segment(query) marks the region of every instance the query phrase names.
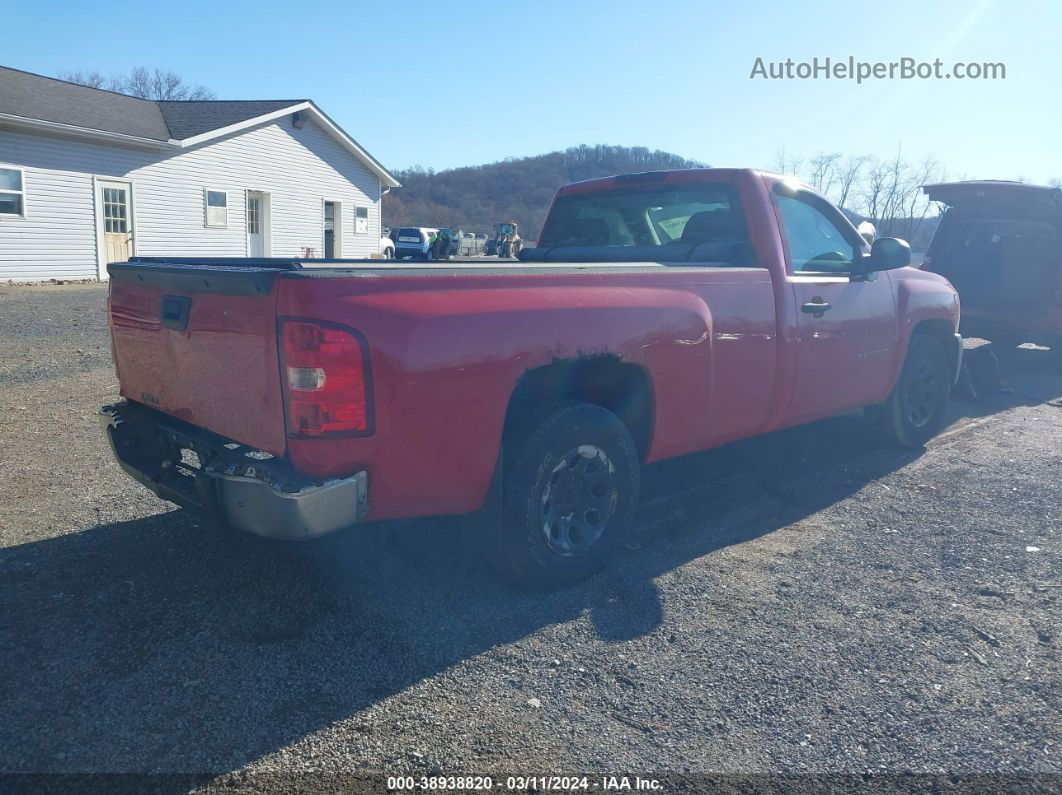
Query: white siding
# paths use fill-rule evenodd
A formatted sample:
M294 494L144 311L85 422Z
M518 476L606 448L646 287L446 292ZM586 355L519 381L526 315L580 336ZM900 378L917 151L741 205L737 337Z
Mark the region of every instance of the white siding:
M293 128L288 116L191 149L142 150L0 129L0 163L24 168L26 218L0 216L0 279L93 278L97 273L97 234L93 177L123 179L132 182L135 252L140 255L246 256L245 190L257 190L269 193L271 256L300 256L305 246L323 256L323 200L341 202L342 257L365 257L377 252L380 233L380 180L311 119L301 130ZM223 229L205 227L204 188L228 191L228 227ZM368 233L355 235L355 206L369 207Z

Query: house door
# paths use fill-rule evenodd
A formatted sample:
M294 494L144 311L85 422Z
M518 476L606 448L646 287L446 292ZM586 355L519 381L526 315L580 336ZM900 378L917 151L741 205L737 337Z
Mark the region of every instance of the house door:
M99 181L98 186L98 203L103 242L104 265L114 262L124 262L134 254L131 197L131 184L122 182Z
M249 257L255 258L268 256L266 242L268 217L267 198L265 194L255 191L248 191L246 213L248 243L247 248Z
M326 201L324 204L324 259L330 259L336 258L336 203Z

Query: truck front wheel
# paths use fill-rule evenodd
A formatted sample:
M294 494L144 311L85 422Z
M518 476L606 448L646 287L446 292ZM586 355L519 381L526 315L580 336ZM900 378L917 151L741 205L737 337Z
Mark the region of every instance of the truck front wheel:
M627 427L612 413L593 404L574 402L561 404L529 427L507 434L506 443L510 448L503 483L501 524L491 541L493 562L503 575L526 587L546 590L583 579L602 569L617 551L632 527L640 480L640 463L635 443Z
M921 446L940 431L944 423L951 386L952 373L943 345L936 339L925 334L917 333L912 336L902 370L890 397L883 403L868 407L865 412L872 426L889 441L902 447L913 448Z

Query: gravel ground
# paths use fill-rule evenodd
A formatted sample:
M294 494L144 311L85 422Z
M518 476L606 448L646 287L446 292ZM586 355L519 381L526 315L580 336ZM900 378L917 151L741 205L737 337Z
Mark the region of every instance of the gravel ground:
M546 595L514 592L462 554L457 523L439 520L370 526L310 543L284 544L213 532L120 474L97 427L95 411L116 392L104 317L105 287L0 287L0 622L2 626L0 772L226 772L555 773L854 772L1059 773L1062 735L1059 651L1062 373L1044 351L1020 350L1007 367L1012 393L954 404L951 428L919 454L882 450L866 435L858 417L842 417L649 468L636 544L611 571L577 587Z

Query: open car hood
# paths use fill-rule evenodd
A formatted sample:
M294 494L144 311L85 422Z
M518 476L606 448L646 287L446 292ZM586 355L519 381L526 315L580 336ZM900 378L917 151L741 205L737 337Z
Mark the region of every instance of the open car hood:
M1045 214L1062 213L1062 189L1007 181L978 180L924 185L922 190L931 199L953 207L1009 209L1027 213Z

